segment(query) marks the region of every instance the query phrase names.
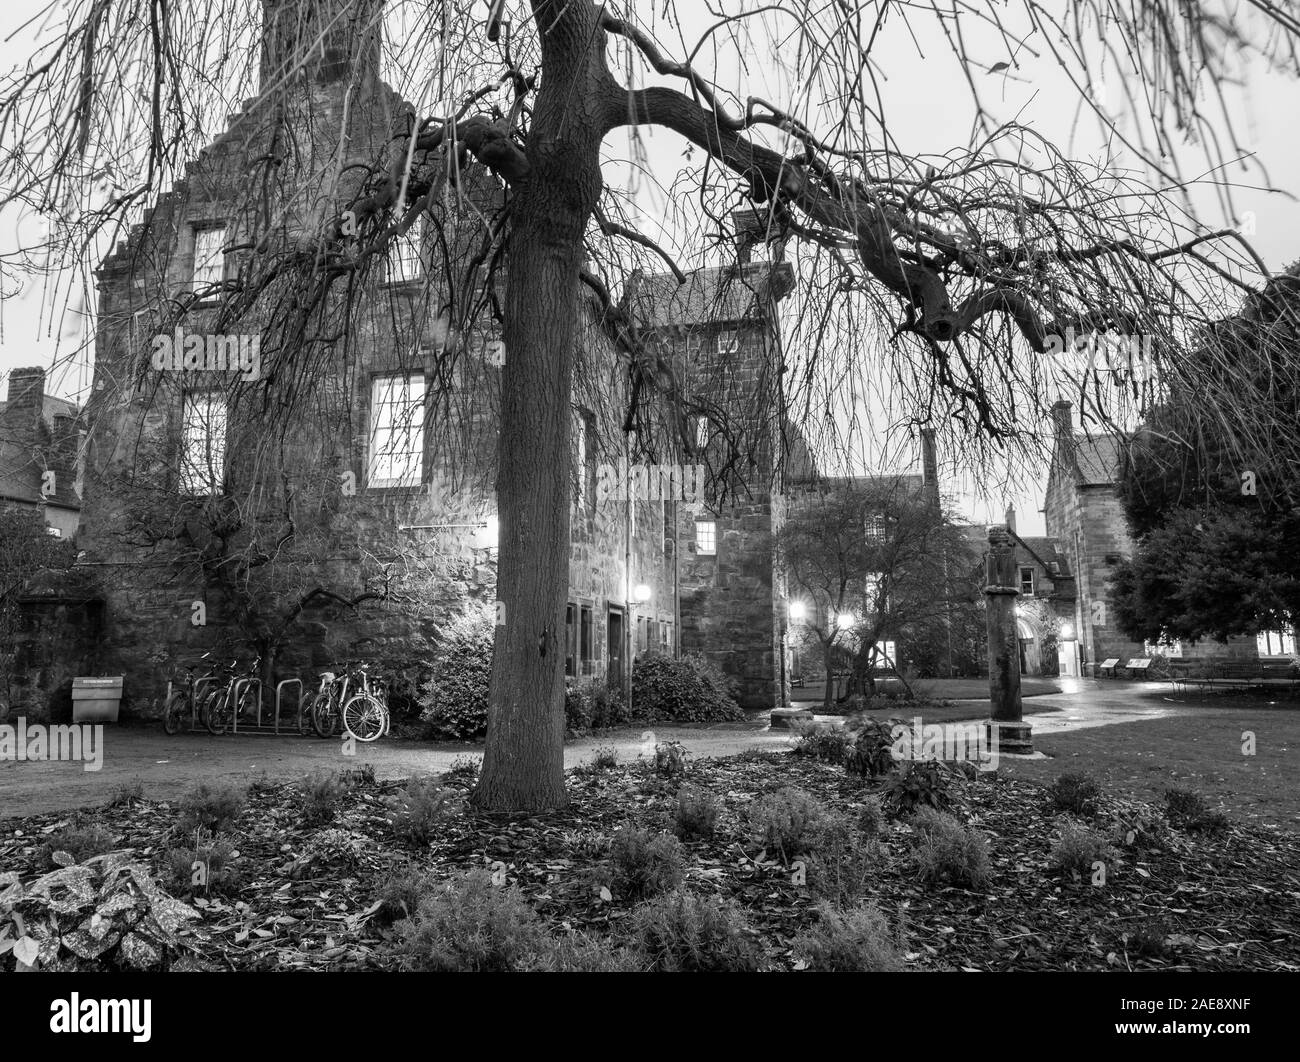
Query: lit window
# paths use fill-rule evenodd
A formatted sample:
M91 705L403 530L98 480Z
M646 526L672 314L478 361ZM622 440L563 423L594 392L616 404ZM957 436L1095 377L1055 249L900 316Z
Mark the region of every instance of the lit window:
M375 487L414 486L421 483L424 457L424 408L425 382L423 376L392 375L375 378L372 382L368 484Z
M223 395L209 392L191 392L184 395L183 409L181 471L181 489L184 494L195 496L207 496L217 494L223 479L226 442L227 413Z
M46 531L47 535L58 538L62 538L62 531L60 528L52 526L47 526Z
M888 594L882 594L881 584L883 577L881 573L867 573L864 577L864 595L867 610L872 613L888 609Z
M1019 570L1020 593L1024 596L1034 596L1035 588L1035 576L1034 569L1030 566L1021 566Z
M869 542L875 542L884 541L886 530L884 518L876 513L867 518L865 525L865 539Z
M574 504L584 510L590 502L594 501L596 472L595 422L593 413L581 409L573 415L573 442L572 467Z
M725 329L719 331L716 336L716 344L715 349L718 354L727 354L734 353L738 348L739 343L738 338L738 332L733 329Z
M193 284L196 289L221 283L225 273L225 258L224 247L227 231L225 227L207 227L194 230L194 251Z
M388 280L393 283L420 280L423 272L422 253L422 222L418 219L404 234L394 237L389 246L389 263Z
M1296 642L1293 634L1280 631L1264 631L1257 634L1257 648L1260 656L1294 656L1296 652Z
M697 521L695 526L696 536L696 552L700 555L716 555L716 521Z
M895 667L897 663L896 650L896 644L893 640L875 642L875 667Z

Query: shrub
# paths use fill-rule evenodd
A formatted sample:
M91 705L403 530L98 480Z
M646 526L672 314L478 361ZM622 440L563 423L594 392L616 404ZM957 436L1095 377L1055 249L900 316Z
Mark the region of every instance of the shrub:
M871 778L882 777L894 767L892 722L885 720L854 718L845 725L853 743L845 750L844 765L849 773Z
M381 880L375 894L375 899L380 905L374 916L378 924L382 926L415 916L420 901L431 886L429 876L411 865L391 872Z
M338 804L344 796L346 788L341 778L335 773L328 773L317 770L307 774L299 784L302 791L301 810L304 823L308 825L322 825L331 822L335 816Z
M107 808L126 807L132 807L144 800L144 786L141 779L137 778L128 783L121 783L114 788L106 805Z
M693 785L684 785L678 790L675 817L675 828L678 837L683 840L711 840L715 833L717 820L720 812L720 803L711 791Z
M883 793L883 804L894 817L907 817L919 808L927 807L939 811L949 806L950 798L947 789L947 783L938 763L934 761L908 761L903 764L903 769L891 778Z
M65 853L73 864L79 864L91 857L107 853L113 849L115 836L97 823L78 820L74 820L70 825L49 835L41 851L40 864L48 868L69 865L66 859L55 859L56 853Z
M1214 833L1226 829L1229 820L1223 813L1209 808L1202 797L1193 790L1177 787L1171 787L1164 792L1166 817L1172 826L1190 831Z
M873 796L868 796L864 801L859 813L858 824L863 833L872 838L878 837L883 830L885 822L885 815L880 800Z
M187 834L201 829L216 833L222 832L231 827L242 812L245 804L245 794L228 785L213 785L203 782L188 791L180 800L179 830Z
M1060 825L1060 834L1051 851L1050 866L1081 877L1092 873L1096 862L1106 863L1114 857L1114 850L1104 836L1068 819L1063 819Z
M393 926L392 937L385 951L400 969L440 972L508 972L526 968L549 944L541 921L515 886L494 887L488 872L476 869L458 880L437 885L427 881L413 917L401 920Z
M635 898L650 896L676 888L684 880L685 870L681 845L675 837L664 833L653 833L637 827L625 827L614 835L610 845L610 858L612 866L614 888L620 895Z
M628 722L631 717L620 688L585 684L566 687L565 711L567 728L576 731L612 728Z
M890 933L887 918L874 905L866 904L842 910L823 902L818 908L819 918L818 923L795 938L792 948L796 959L805 964L808 970L816 972L886 972L902 970L904 966L899 949Z
M458 756L452 760L451 766L441 775L442 783L456 785L466 789L472 789L477 782L482 762L474 756Z
M488 690L491 671L495 630L492 616L485 611L477 610L464 613L450 621L443 630L440 642L433 655L431 673L420 688L421 719L432 738L479 742L486 734L488 710Z
M649 969L668 972L750 972L760 969L762 953L749 934L743 911L732 902L713 897L706 899L697 897L682 888L657 899L643 904L634 911L632 919L633 933Z
M794 856L810 851L827 819L827 812L815 799L805 792L796 788L785 787L756 801L749 808L748 819L752 840L765 849L776 849L787 862Z
M815 840L813 851L807 856L807 884L815 897L839 905L846 905L854 902L862 896L872 873L885 859L884 849L877 841L864 838L850 821L839 816L830 816L822 825Z
M602 746L594 749L590 767L595 771L609 770L617 766L618 760L617 750L612 746Z
M947 881L964 887L981 888L988 884L990 875L987 841L983 836L966 828L952 816L929 807L920 807L912 818L914 858L921 879L925 881Z
M654 769L656 774L670 778L678 778L684 775L686 771L686 764L689 753L681 743L676 741L655 744L655 750Z
M394 796L388 799L386 818L398 839L420 846L426 845L437 835L440 822L456 809L459 795L439 785L435 778L412 780Z
M576 933L552 940L547 948L527 966L531 970L550 972L577 972L608 973L637 972L644 965L635 951L600 940L584 933Z
M835 764L843 764L853 746L853 736L843 727L828 723L805 724L798 730L799 739L793 751L795 755L804 756L819 761Z
M241 874L230 864L238 855L229 841L223 838L200 837L195 845L169 850L166 867L169 884L176 895L187 896L216 894L229 896L236 895L242 884Z
M659 655L647 655L638 659L632 669L634 717L638 720L688 722L741 721L745 715L732 698L725 681L716 670L699 658L686 658L679 660Z
M1121 935L1121 942L1129 953L1136 957L1155 959L1168 958L1174 950L1168 940L1170 933L1167 924L1158 919L1150 919L1136 925L1132 930Z
M1084 773L1066 773L1058 777L1049 788L1048 793L1050 804L1053 811L1082 816L1094 815L1098 809L1099 787L1092 777Z

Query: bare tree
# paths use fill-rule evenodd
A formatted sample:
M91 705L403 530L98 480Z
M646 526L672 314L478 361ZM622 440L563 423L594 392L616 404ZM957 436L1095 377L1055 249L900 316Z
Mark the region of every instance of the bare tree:
M501 322L507 354L501 385L496 491L500 517L499 597L505 609L495 648L487 750L476 799L484 808L533 810L563 805L563 631L569 544L569 427L580 289L598 301L605 330L625 353L633 401L624 423L641 447L689 450L688 404L671 363L641 334L623 282L632 267L659 268L675 254L639 229L629 196L615 188L610 137L626 135L633 168L642 169L644 129L677 134L689 153L666 201L685 244L743 202L755 206L776 233L799 241L800 308L770 391L730 417L769 419L787 406L812 424L844 389L888 385L899 420L933 425L977 458L1009 445L1031 450L1053 392L1053 336L1104 331L1152 336L1158 372L1179 380L1179 350L1189 329L1238 299L1268 272L1235 228L1206 228L1191 214L1182 156L1198 153L1232 209L1223 167L1241 156L1222 89L1251 54L1295 71L1296 3L1233 5L1151 0L1125 5L1076 0L1059 12L1034 0L1001 6L737 0L705 15L687 4L641 5L576 0L395 2L266 2L265 10L293 49L252 103L266 134L241 207L237 275L223 280L222 322L257 315L273 385L256 392L270 413L308 404L329 358L368 312L365 279L418 220L433 225L447 285L424 304L450 337L469 335L480 316ZM257 13L247 0L172 3L73 1L43 49L0 90L0 128L12 148L0 162L3 196L59 214L67 263L94 256L166 188L255 81ZM1030 129L999 121L980 99L984 79L1007 78L1032 49L1053 54L1111 141L1136 168L1079 164ZM918 31L935 30L976 107L969 143L930 157L900 149L882 64L914 43ZM365 34L386 17L397 94L368 87L364 111L316 116L303 78L336 61L336 29ZM1220 394L1247 445L1296 448L1297 430ZM775 104L742 67L767 55L797 88ZM491 196L464 195L462 179L472 158L494 176ZM1113 114L1097 103L1095 85L1105 66L1125 87ZM336 138L336 150L300 153L311 126ZM443 374L463 350L447 341L434 375Z

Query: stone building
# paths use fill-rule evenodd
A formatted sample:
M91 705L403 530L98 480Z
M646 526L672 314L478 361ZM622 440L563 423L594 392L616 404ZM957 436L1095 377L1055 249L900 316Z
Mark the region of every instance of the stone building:
M6 401L0 402L0 505L39 509L51 534L70 539L77 534L81 508L81 450L84 432L77 404L46 393L45 370L39 367L13 369L9 376Z

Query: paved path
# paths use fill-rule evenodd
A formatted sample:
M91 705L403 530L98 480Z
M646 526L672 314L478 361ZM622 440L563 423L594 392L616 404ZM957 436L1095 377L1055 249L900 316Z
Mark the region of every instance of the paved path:
M331 770L371 763L380 779L442 772L460 756L481 756L479 747L422 744L391 739L357 747L356 756L342 756L342 742L295 736L229 735L218 738L203 734L165 735L160 729L147 727L105 728L102 769L87 772L80 763L0 761L0 819L93 805L104 802L117 786L141 778L147 796L161 800L177 796L200 780L245 783L265 775L276 780L296 779L316 768ZM1149 695L1165 687L1163 683L1061 679L1062 692L1034 697L1034 708L1059 708L1031 716L1036 735L1193 713L1196 706L1165 704ZM723 724L705 729L655 727L657 741L680 740L695 757L726 757L753 748L781 750L791 747L790 731L770 731L761 715L744 724ZM590 759L594 748L613 745L622 761L634 760L644 747L641 728L578 740L565 746L565 765L570 768ZM969 700L970 720L988 718L988 701Z

